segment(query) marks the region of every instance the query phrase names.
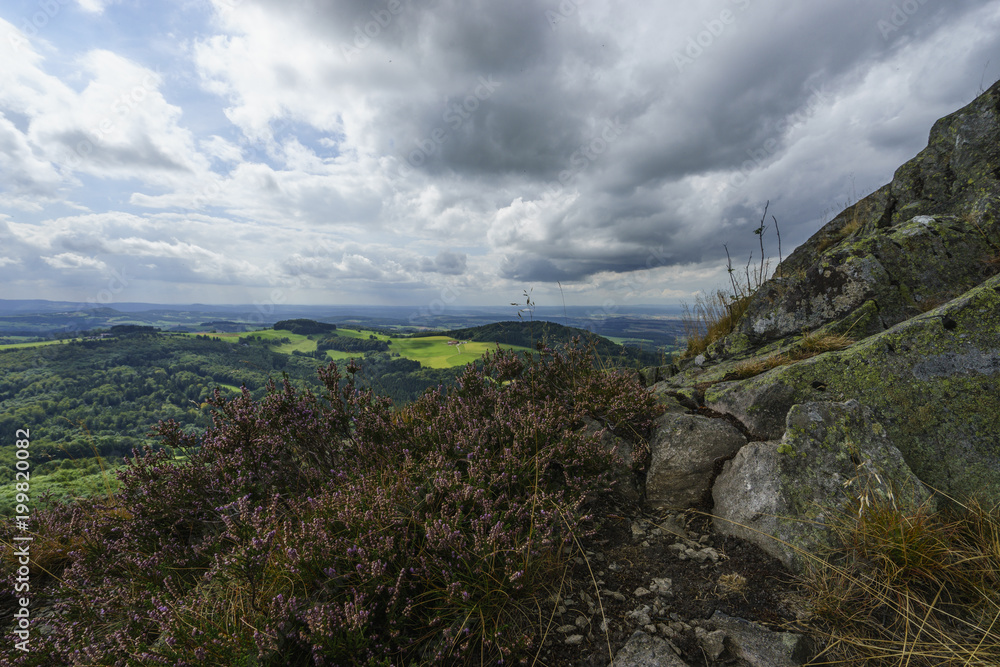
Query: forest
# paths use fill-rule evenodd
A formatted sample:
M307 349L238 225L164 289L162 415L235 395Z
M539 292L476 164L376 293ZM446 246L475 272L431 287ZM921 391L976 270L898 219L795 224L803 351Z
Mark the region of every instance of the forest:
M315 355L277 353L263 343L271 342L247 336L243 344L208 335L192 336L132 331L127 335L77 340L35 347L0 349L0 433L12 434L18 429L30 429L32 436L32 469L35 478L53 474L62 483L56 487L76 488L70 482L85 473L99 474L102 466L113 467L146 443L148 434L160 421L175 420L186 432L198 432L211 425L212 411L207 401L217 388L225 395L236 395L244 386L255 399L264 396L268 382L289 379L296 387L315 390L321 386L316 371L330 361L325 352ZM449 385L462 369L425 369L416 361L369 352L359 364L358 383L392 399L397 406L413 401L429 387ZM14 478L14 449L0 446L0 484L8 485ZM0 506L6 506L6 493L0 493ZM349 359L336 362L346 368Z

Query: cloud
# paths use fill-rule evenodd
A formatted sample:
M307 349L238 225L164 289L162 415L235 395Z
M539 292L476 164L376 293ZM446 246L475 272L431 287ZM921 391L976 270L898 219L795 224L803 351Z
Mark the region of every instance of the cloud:
M702 3L409 0L214 0L207 9L177 2L150 23L125 4L90 0L77 16L91 30L120 20L124 37L101 42L61 32L57 21L25 41L0 40L0 124L0 204L12 212L7 228L25 256L21 274L61 290L60 272L81 274L81 256L136 273L136 283L159 293L231 295L279 286L295 298L327 302L430 302L455 289L467 303L507 303L527 286L542 300L558 292L591 302L671 300L724 281L725 243L736 258L759 252L754 230L767 200L780 223L785 255L827 220L831 211L887 182L896 168L923 147L933 121L967 103L1000 62L985 66L1000 44L1000 7L986 0L915 4L908 13L889 0L841 5L770 0L712 0ZM0 23L0 36L17 33L12 24Z
M83 11L94 14L102 14L108 5L112 4L113 0L76 0L77 4Z
M103 262L94 258L80 255L73 253L62 253L52 257L42 257L42 260L54 269L60 270L71 271L83 270L90 271L105 271L108 269L107 265Z

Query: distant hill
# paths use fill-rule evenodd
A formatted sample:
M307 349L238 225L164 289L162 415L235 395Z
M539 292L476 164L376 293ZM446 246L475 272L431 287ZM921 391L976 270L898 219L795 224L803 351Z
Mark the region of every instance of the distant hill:
M285 330L297 334L302 335L323 334L332 332L337 330L337 325L324 323L309 319L292 319L276 322L273 326L273 330Z
M554 322L535 320L537 321L508 321L468 328L439 332L426 332L413 335L416 337L445 335L458 340L477 342L492 342L534 348L540 341L551 347L556 347L568 344L574 338L578 337L583 341L593 345L596 354L603 359L634 362L638 365L646 365L657 364L661 362L659 354L620 345L586 330L565 326Z

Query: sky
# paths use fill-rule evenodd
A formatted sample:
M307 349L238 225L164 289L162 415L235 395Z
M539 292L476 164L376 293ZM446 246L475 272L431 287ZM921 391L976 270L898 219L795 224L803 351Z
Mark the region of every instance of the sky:
M840 210L891 180L894 170L924 148L933 121L966 105L1000 76L1000 1L990 0L246 0L0 0L0 298L65 300L113 307L115 302L404 305L437 313L456 306L509 304L530 298L538 305L598 306L609 314L642 304L676 304L726 284L726 248L739 264L761 252L755 230L768 203L767 255L777 256L774 215L785 257Z

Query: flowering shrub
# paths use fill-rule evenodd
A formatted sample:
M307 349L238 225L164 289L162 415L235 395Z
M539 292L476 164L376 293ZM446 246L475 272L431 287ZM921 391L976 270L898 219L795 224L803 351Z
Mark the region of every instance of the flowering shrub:
M38 541L53 576L45 591L56 611L44 636L35 633L31 652L13 659L11 664L194 665L394 665L511 662L524 656L538 636L528 609L558 569L568 541L592 528L587 501L612 488L610 471L618 456L600 443L604 432L583 427L594 419L635 446L644 444L658 411L654 400L631 376L598 370L586 350L571 348L562 352L545 349L533 358L500 351L467 368L453 391L431 391L407 407L395 411L389 401L355 387L353 366L343 379L333 364L319 373L327 391L321 396L296 390L287 381L256 402L247 393L228 401L215 393L216 423L202 435L188 435L172 422L162 423L157 431L166 449L136 453L120 474L121 488L115 495L40 512ZM190 453L186 461L173 458L176 449Z

